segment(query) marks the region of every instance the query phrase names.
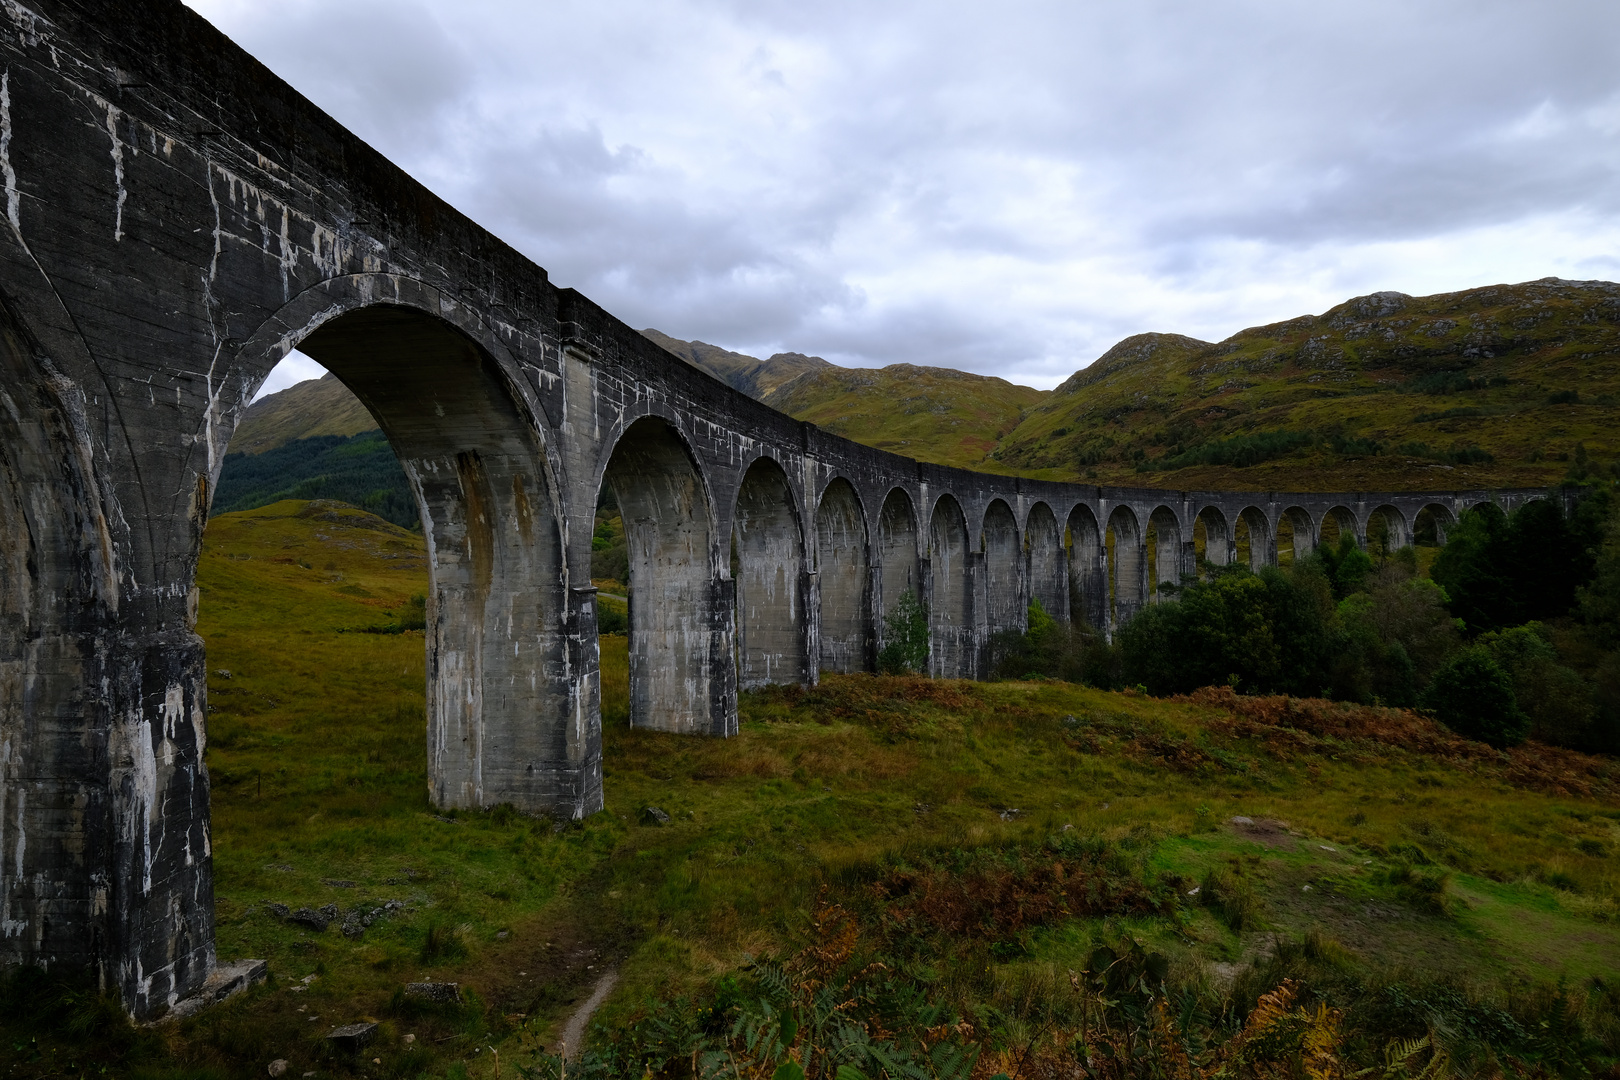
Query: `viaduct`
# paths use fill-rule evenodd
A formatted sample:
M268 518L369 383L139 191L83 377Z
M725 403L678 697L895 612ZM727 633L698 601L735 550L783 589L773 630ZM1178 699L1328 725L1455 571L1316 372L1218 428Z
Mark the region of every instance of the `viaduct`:
M1240 537L1257 566L1346 530L1406 541L1424 512L1441 528L1466 507L1491 500L1510 509L1537 492L1408 495L1169 492L1036 482L927 465L854 444L767 409L663 351L444 204L175 0L0 0L0 745L0 962L90 967L136 1017L153 1017L195 991L215 965L204 654L194 576L213 489L236 421L267 374L295 346L321 361L367 404L398 453L417 497L432 570L427 641L427 750L432 801L445 808L514 804L527 812L579 818L603 806L597 633L590 565L594 513L603 484L618 496L631 552L631 723L717 737L736 732L738 688L872 667L887 610L913 590L930 610L932 675L981 676L988 635L1022 625L1029 602L1111 628L1193 566L1195 524L1214 563L1230 558Z

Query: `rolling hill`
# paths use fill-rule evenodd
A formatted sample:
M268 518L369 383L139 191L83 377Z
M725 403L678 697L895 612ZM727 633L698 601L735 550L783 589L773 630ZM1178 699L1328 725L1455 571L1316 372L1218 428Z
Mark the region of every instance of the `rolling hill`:
M265 396L251 405L232 436L229 452L258 455L296 440L328 436L351 436L378 429L376 421L349 389L333 375L328 374L319 379L301 382L285 390Z
M1028 410L1039 405L1048 394L1003 380L949 369L901 364L878 369L829 368L810 371L766 394L761 400L780 411L861 443L928 462L996 472L1014 472L1013 468L989 457L1003 434L1017 426Z
M1416 298L1389 291L1352 299L1323 313L1241 331L1218 344L1158 333L1127 338L1049 394L1001 442L993 456L1020 474L1183 489L1227 487L1303 490L1536 486L1557 482L1582 450L1606 462L1620 452L1620 284L1547 279Z

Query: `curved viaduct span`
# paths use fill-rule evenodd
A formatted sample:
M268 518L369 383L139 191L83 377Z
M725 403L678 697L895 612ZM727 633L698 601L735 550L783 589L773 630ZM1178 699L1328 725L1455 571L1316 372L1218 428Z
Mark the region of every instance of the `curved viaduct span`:
M149 1016L196 990L214 964L203 641L197 638L194 575L212 491L234 426L266 374L296 345L338 375L372 411L400 457L419 502L430 562L427 747L432 800L447 808L513 803L526 811L578 818L602 807L598 656L590 567L594 509L604 483L617 493L632 552L632 723L721 737L737 730L737 688L872 667L885 610L914 588L931 610L933 674L981 675L988 635L1021 626L1029 599L1110 626L1191 568L1194 519L1204 517L1209 557L1221 562L1241 520L1256 564L1274 560L1280 524L1289 521L1296 554L1316 542L1328 517L1361 536L1378 516L1403 540L1425 506L1444 520L1488 497L1511 506L1536 494L1297 495L1104 489L1021 480L925 465L852 443L772 411L667 354L448 207L307 102L175 0L4 0L0 23L0 449L0 961L93 966L137 1016Z

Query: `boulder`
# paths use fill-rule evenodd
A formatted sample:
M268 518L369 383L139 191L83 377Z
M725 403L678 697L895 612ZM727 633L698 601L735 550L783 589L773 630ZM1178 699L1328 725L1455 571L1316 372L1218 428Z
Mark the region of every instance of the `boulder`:
M404 991L406 997L420 999L439 1004L459 1004L462 1000L458 983L448 982L414 982L406 984Z
M374 1039L378 1026L376 1022L363 1022L333 1028L325 1037L334 1049L345 1052L354 1053L362 1049Z

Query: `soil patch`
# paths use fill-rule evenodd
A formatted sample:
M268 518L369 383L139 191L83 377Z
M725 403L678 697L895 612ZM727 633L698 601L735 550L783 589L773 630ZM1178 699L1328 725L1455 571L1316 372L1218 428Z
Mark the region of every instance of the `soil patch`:
M1293 852L1298 849L1298 839L1284 822L1268 818L1254 819L1244 816L1236 816L1229 820L1228 827L1237 837L1277 850Z

